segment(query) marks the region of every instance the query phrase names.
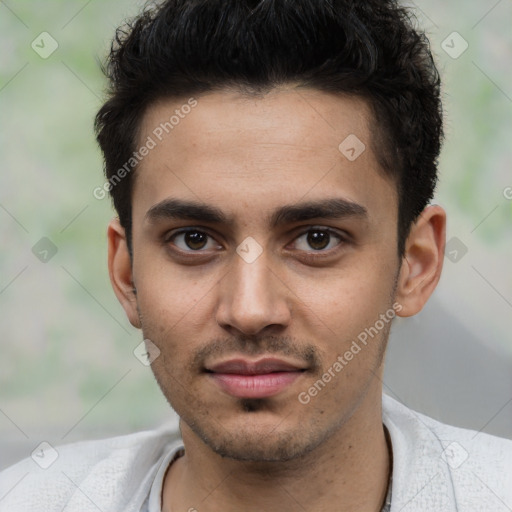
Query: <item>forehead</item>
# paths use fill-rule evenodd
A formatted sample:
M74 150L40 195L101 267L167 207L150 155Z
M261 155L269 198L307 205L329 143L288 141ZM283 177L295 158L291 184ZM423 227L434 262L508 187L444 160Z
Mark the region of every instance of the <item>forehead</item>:
M289 87L275 90L263 96L244 96L239 92L226 90L197 97L191 102L189 98L158 101L147 110L141 124L139 144L143 145L151 139L153 147L139 164L133 190L133 214L142 214L155 204L171 196L178 196L216 205L233 214L237 207L258 206L263 210L302 198L311 200L334 195L378 209L395 209L396 189L378 166L369 131L373 120L367 103L361 98L333 95L314 90Z

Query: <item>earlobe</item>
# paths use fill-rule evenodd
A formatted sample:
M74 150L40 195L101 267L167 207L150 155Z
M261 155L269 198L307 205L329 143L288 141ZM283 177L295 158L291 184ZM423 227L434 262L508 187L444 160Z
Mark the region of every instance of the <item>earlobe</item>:
M107 231L108 241L108 264L110 280L114 291L117 297L124 309L131 324L137 328L141 328L137 307L135 286L133 281L132 264L126 240L125 229L121 226L119 219L115 218L109 223Z
M396 299L402 306L399 316L408 317L416 314L422 309L437 285L442 271L444 256L446 221L446 213L439 205L434 205L426 207L411 228L409 235L406 242L405 251L397 285Z

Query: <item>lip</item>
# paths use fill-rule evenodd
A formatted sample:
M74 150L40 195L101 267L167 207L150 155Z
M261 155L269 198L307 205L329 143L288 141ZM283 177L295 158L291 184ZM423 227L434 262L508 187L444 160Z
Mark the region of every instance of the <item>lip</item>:
M209 377L226 393L237 398L265 398L277 395L292 384L303 372L305 368L277 358L265 358L255 361L238 358L218 363L207 367Z

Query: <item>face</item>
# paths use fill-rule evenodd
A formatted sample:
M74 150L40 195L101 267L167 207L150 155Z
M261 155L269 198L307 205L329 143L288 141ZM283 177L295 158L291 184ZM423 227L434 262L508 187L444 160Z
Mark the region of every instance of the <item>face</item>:
M368 390L380 386L375 374L379 370L390 323L397 309L394 292L400 265L397 250L398 199L395 184L378 167L370 136L371 116L364 100L288 87L254 99L227 90L198 97L194 109L181 108L188 101L163 101L150 107L144 118L140 138L141 145L150 137L157 143L139 165L133 190L133 263L129 272L138 293L124 305L131 320L161 352L151 366L162 391L181 418L183 426L220 454L240 460L288 460L307 453L334 434L349 418ZM189 112L159 141L157 128L177 110Z

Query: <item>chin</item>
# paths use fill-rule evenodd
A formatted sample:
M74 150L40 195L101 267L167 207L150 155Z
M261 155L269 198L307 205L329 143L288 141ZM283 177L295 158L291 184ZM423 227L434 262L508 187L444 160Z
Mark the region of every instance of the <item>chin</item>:
M202 437L203 441L216 453L222 457L228 458L240 461L253 462L284 462L293 460L299 458L311 451L315 447L305 445L303 441L300 441L289 436L259 436L256 438L240 433L238 436L212 439Z
M230 421L220 421L214 424L207 418L202 421L196 421L189 423L183 418L193 432L213 451L222 457L229 458L240 461L255 462L281 462L290 461L302 457L311 451L322 442L323 437L318 430L305 428L304 423L297 420L295 425L283 418L274 416L270 417L268 413L254 411ZM310 432L315 432L315 437L310 436ZM245 404L246 406L254 407L254 404Z

